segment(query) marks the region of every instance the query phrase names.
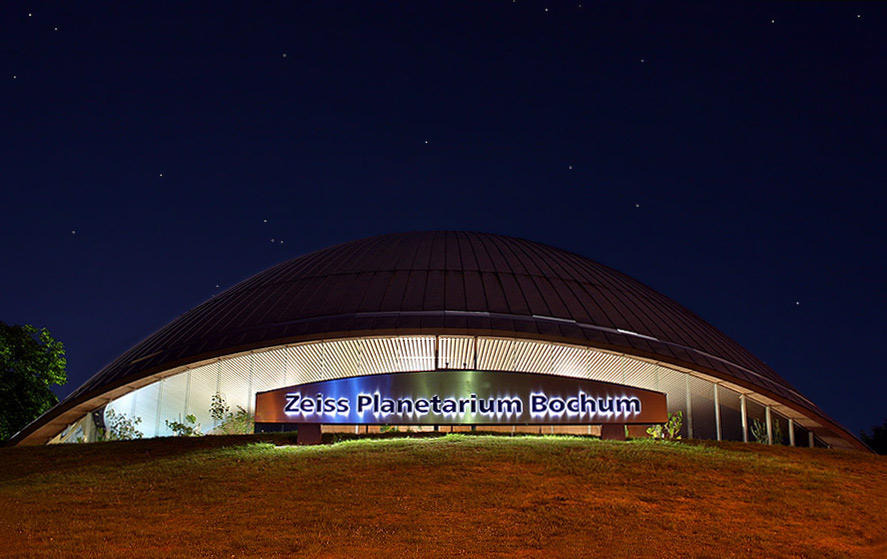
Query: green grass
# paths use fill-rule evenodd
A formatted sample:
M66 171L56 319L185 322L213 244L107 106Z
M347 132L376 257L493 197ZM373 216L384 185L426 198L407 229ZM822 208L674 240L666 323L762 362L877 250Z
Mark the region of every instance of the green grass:
M887 459L862 453L730 443L612 442L576 437L449 435L436 437L359 439L314 447L291 447L289 437L205 437L197 439L160 439L84 445L0 449L0 557L355 557L360 559L378 557L887 557L887 538L882 527L887 506Z

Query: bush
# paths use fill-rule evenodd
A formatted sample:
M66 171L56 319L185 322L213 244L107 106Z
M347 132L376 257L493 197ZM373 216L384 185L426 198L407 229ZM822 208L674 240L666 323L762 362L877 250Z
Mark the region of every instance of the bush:
M677 440L681 439L680 431L683 424L682 411L679 410L672 414L668 414L666 423L652 426L647 429L647 433L654 439L658 439Z
M112 409L105 411L105 429L97 428L97 441L130 440L143 438L144 434L135 427L143 421L140 417L127 418L126 414L116 412Z
M752 423L751 430L755 442L765 444L769 443L768 439L766 422L755 418ZM771 421L772 439L773 444L783 444L783 435L779 421Z
M190 414L185 417L185 422L177 421L165 421L167 427L172 430L175 436L184 436L191 437L202 436L201 429L201 425L197 421L196 415Z
M212 430L217 433L228 434L250 434L254 432L255 417L241 406L237 406L237 412L231 413L230 408L227 404L224 395L217 393L212 396L212 400L210 408L210 415L218 425Z

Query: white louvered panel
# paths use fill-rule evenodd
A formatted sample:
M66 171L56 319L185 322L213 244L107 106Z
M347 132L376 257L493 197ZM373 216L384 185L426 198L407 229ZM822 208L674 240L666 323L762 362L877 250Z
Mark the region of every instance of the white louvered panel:
M299 372L300 370L297 364L299 352L298 347L288 346L290 347L281 348L285 356L284 361L286 366L285 375L285 385L288 386L298 384L299 380Z
M141 423L135 427L143 433L144 437L148 438L157 436L156 425L157 416L158 398L160 394L160 383L154 383L139 389L133 393L133 398L131 414L126 414L129 419L141 418Z
M559 375L582 378L587 378L590 370L589 357L588 351L584 348L573 346L558 344L552 344L553 366L553 373Z
M285 386L285 366L284 353L279 349L269 351L261 352L254 354L253 361L252 400L256 392L264 391Z
M708 381L689 375L685 375L689 382L692 406L693 434L694 438L709 439L717 439L717 434L715 424L715 419L713 385Z
M516 366L516 370L520 372L524 372L550 374L553 370L553 366L552 349L551 344L521 340L515 341Z
M219 392L225 399L228 405L234 411L238 405L248 410L252 409L249 384L250 380L250 355L245 355L219 361Z
M439 352L438 367L442 369L471 369L474 365L474 337L455 337L441 336L439 342Z
M105 415L104 419L106 427L109 423L108 416L107 414L112 409L116 415L124 414L128 418L132 419L134 416L136 400L136 396L139 391L145 389L138 389L120 397L107 404L104 411Z
M398 347L398 354L400 358L398 365L398 372L419 371L428 371L434 369L434 337L427 336L415 337L404 337L394 338Z
M210 431L215 426L209 411L212 401L212 396L216 393L219 381L219 366L216 362L211 364L195 368L190 371L190 384L187 413L195 415L202 426L204 432Z
M323 364L323 351L319 342L314 342L294 346L289 354L292 358L287 360L287 365L289 384L292 385L322 380Z
M668 411L672 413L679 410L683 413L685 420L687 415L686 396L686 383L685 378L686 374L662 367L658 372L658 390L667 394L667 401Z
M324 353L327 363L327 375L331 378L342 378L360 375L360 359L362 340L337 340L335 341L324 342Z
M514 340L495 338L478 338L478 368L482 370L515 371L515 355Z
M591 379L607 382L621 383L622 379L622 365L620 356L593 350L588 350L589 354L590 371L589 372Z
M188 373L184 372L164 379L160 383L160 401L157 407L156 428L157 436L170 436L174 433L167 427L166 422L183 421L186 414L186 397L188 389Z
M364 374L377 374L395 371L397 362L396 348L389 338L368 338L363 341L364 354L365 358L364 363Z
M623 379L622 384L647 389L654 389L655 383L653 372L655 365L651 363L627 357L622 357L623 367Z

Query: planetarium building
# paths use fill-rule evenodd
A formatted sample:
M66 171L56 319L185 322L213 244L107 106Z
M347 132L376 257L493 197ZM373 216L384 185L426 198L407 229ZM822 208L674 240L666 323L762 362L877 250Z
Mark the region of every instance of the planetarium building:
M148 437L173 435L168 423L193 415L207 432L219 423L210 412L214 397L255 415L256 426L276 429L290 423L357 432L398 424L420 429L470 429L543 433L605 433L614 426L640 434L648 424L664 422L666 412L682 412L682 437L862 449L866 447L760 360L686 308L623 274L575 254L530 241L496 235L465 232L422 232L385 235L346 243L299 257L261 272L192 309L130 349L13 438L13 445L90 440L112 415L139 419L138 428Z

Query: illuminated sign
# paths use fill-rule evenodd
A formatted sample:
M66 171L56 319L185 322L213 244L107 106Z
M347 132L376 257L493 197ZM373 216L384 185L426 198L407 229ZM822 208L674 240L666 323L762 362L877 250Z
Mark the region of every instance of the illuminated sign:
M256 394L256 423L388 424L637 424L664 423L667 419L666 397L663 393L627 386L569 377L523 373L464 370L435 371L370 375L303 384Z

